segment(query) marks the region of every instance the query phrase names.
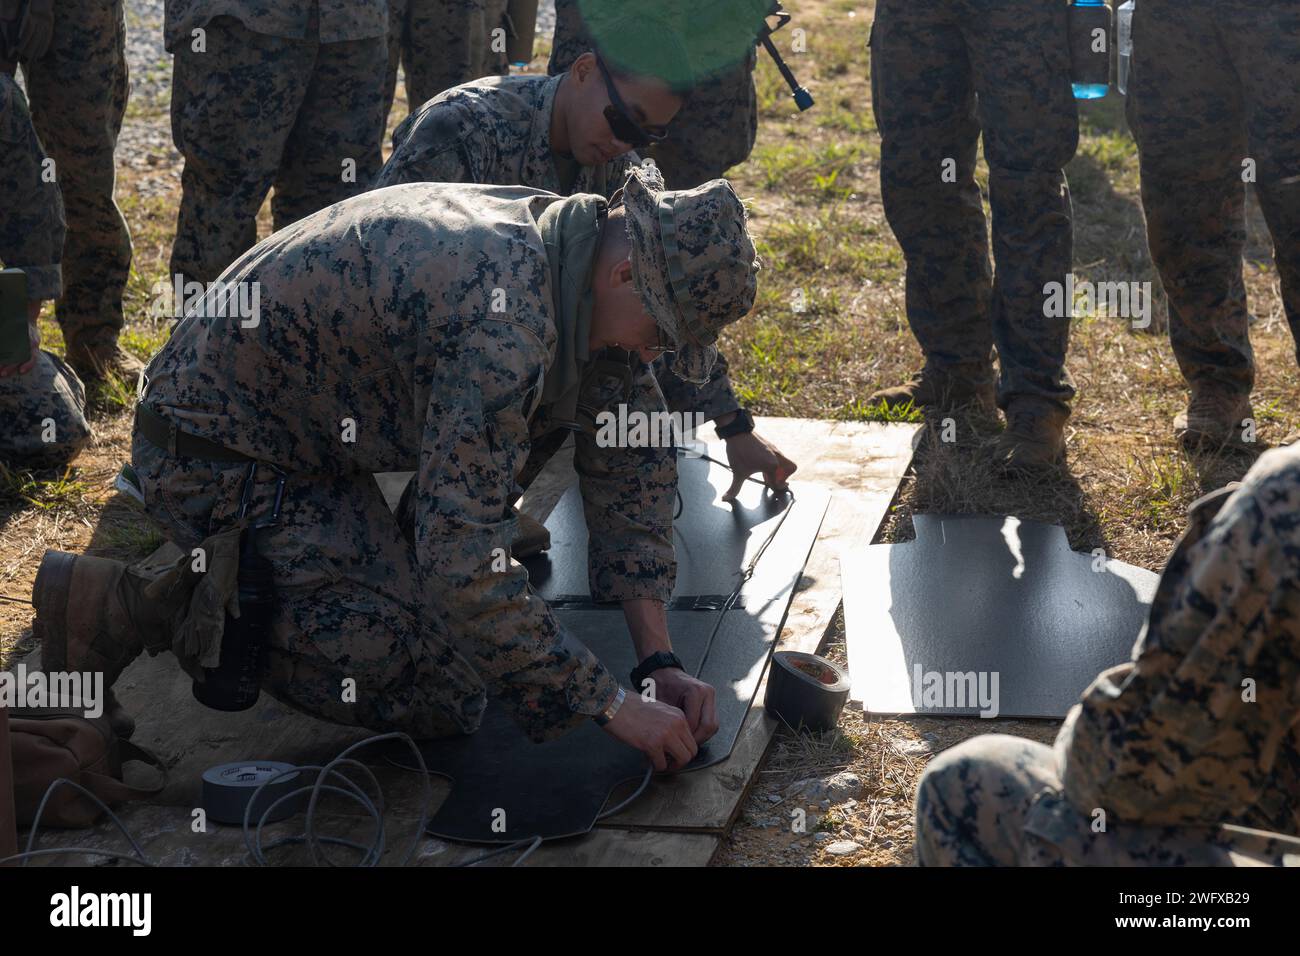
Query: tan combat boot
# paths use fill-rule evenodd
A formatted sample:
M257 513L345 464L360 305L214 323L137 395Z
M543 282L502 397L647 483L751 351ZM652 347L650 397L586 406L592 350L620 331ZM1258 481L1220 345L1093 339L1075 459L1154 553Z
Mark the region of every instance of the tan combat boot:
M1183 445L1190 448L1244 444L1247 420L1253 421L1253 410L1248 396L1224 389L1193 384L1191 397L1186 411L1176 416L1174 426L1176 436Z
M1016 475L1039 473L1062 465L1065 459L1065 442L1064 429L1070 412L1056 403L1038 398L1022 397L1013 399L1006 411L1007 427L996 441L993 454L995 463L1005 474Z
M170 624L175 614L187 606L193 587L192 578L182 572L189 557L170 541L147 558L130 566L120 561L48 550L42 560L33 588L34 619L33 634L41 643L42 665L45 671L102 672L106 690L104 708L117 735L127 739L134 730L134 721L120 706L110 689L125 668L148 646L155 648L170 646Z
M518 521L517 532L512 542L511 551L513 557L517 560L533 556L549 548L551 544L550 532L540 523L524 512L517 512Z
M869 405L876 406L883 402L890 409L910 407L944 411L967 405L974 405L991 414L995 411L995 396L989 367L961 366L941 368L928 364L904 384L875 392L868 399Z
M133 386L138 382L140 374L145 369L145 363L116 344L110 349L90 349L69 347L67 361L85 383L102 381L111 376Z

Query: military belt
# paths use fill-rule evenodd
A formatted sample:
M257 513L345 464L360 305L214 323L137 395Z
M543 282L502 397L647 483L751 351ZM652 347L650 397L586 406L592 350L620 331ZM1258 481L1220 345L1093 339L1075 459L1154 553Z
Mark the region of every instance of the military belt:
M244 462L254 460L249 456L198 436L180 430L174 422L141 402L136 408L135 431L151 443L173 457L184 457L223 462Z

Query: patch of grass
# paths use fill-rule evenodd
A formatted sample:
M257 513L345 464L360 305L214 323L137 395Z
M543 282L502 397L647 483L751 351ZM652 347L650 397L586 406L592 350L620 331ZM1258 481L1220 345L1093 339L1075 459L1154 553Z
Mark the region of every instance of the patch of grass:
M924 415L921 408L914 407L910 400L905 406L891 407L884 401L874 404L860 398L856 398L841 407L835 417L842 420L852 421L898 423L920 423L924 421Z
M56 478L40 478L31 472L13 470L0 461L0 497L19 501L43 511L51 511L62 508L75 508L84 504L91 489L77 477L77 471L71 466L66 467Z

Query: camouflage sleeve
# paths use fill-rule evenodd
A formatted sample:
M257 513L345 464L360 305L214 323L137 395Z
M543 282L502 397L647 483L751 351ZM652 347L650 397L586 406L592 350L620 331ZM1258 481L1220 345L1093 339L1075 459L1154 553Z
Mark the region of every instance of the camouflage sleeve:
M0 261L6 268L21 268L26 272L29 300L57 299L62 293L61 263L65 230L63 203L58 185L42 180L42 164L45 158L32 123L24 94L10 75L0 73Z
M465 104L453 99L426 104L403 121L394 132L392 153L373 184L372 189L407 183L425 182L484 183L489 181L487 172L490 167L492 145L474 114Z
M654 365L656 377L669 409L675 412L690 413L701 412L707 420L713 420L729 412L735 411L741 407L730 382L728 364L723 354L719 352L708 382L697 386L678 377L672 370L673 353L666 355Z
M629 447L616 441L606 448L598 435L580 431L575 435L575 461L589 534L589 585L594 600L611 602L647 598L668 602L674 586L676 567L672 538L672 525L677 483L676 449L669 447ZM663 400L651 371L643 365L633 379L626 415L663 413ZM582 403L617 415L623 398L621 381L615 395L594 396L585 388Z
M528 419L538 400L548 356L545 347L531 332L511 322L478 322L445 327L430 385L416 491L416 547L438 604L445 608L450 629L498 698L512 707L521 727L535 740L545 740L602 711L617 691L617 682L590 652L562 629L543 600L529 590L527 570L507 557L517 525L509 507L515 491L515 475L526 459L529 446Z
M1295 514L1300 513L1300 466L1261 476L1231 494L1210 522L1193 514L1193 527L1176 548L1163 576L1133 663L1103 672L1084 694L1057 738L1066 793L1074 806L1084 812L1103 807L1113 820L1160 825L1213 824L1236 820L1276 785L1275 766L1284 742L1300 720L1300 536L1296 534ZM1255 466L1278 464L1271 451ZM1286 795L1294 812L1300 793Z

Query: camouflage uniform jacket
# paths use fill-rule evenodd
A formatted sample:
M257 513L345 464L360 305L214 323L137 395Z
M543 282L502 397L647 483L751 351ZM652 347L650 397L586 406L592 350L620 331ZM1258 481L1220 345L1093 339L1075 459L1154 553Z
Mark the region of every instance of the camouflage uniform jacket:
M236 17L249 31L289 39L307 39L310 26L317 25L319 41L323 43L365 39L387 34L388 22L387 0L166 0L164 32L166 50L173 52L190 37L193 29L202 27L218 16Z
M393 152L371 188L414 182L455 182L526 186L563 195L586 193L610 197L626 182L629 167L640 161L635 153L625 154L600 167L579 167L570 188L563 188L550 141L550 127L556 92L565 74L552 77L522 76L484 78L447 90L406 118L393 133ZM710 420L740 407L729 380L727 361L720 355L711 373L710 381L699 386L683 381L671 372L671 359L660 362L658 380L668 406L675 411L700 413Z
M1274 801L1263 819L1288 832L1300 832L1296 814L1300 768L1294 766L1300 707L1300 445L1262 455L1238 489L1223 489L1194 505L1189 529L1171 557L1132 662L1102 672L1070 714L1057 740L1066 797L1082 813L1100 807L1114 820L1152 825L1213 825L1240 821L1244 812Z
M445 184L410 184L347 199L279 231L241 257L222 275L225 282L259 290L259 318L187 316L147 370L146 402L183 429L295 473L290 485L315 473L368 476L374 472L415 471L414 547L434 591L428 596L490 685L509 685L522 725L533 732L556 724L559 714L596 714L611 699L618 684L586 648L565 634L544 602L531 592L524 567L504 561L516 529L511 510L522 476L539 470L532 457L554 452L567 433L540 397L558 345L552 278L538 218L561 197L528 189ZM597 448L594 428L577 430L575 460L590 536L590 584L595 600L669 599L676 571L671 535L676 475L675 451L656 448ZM598 374L585 376L577 407L588 410L626 400L631 410L662 410L662 397L644 365L611 392Z

